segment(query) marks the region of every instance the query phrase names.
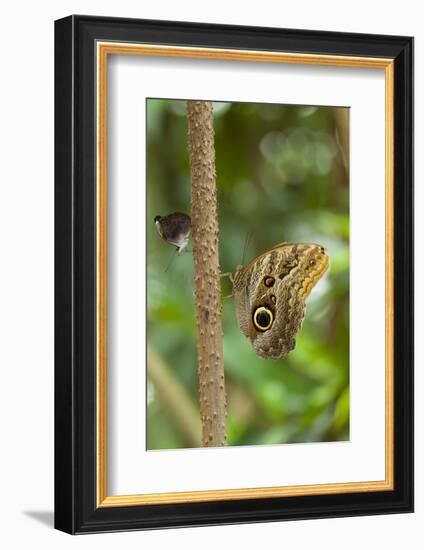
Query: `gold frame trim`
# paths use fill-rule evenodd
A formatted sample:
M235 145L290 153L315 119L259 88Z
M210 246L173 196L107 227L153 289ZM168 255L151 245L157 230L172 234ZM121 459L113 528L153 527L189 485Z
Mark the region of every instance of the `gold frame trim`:
M97 337L96 348L97 370L97 507L112 507L159 504L185 503L245 499L350 493L393 490L394 486L394 273L394 75L394 59L380 58L273 52L208 48L186 47L99 41L96 45L97 61L97 255ZM218 490L108 496L107 491L107 65L108 55L135 55L259 62L359 68L385 69L385 100L386 150L385 165L386 200L385 204L386 228L385 260L386 274L386 306L385 321L386 325L385 426L385 480L375 481Z

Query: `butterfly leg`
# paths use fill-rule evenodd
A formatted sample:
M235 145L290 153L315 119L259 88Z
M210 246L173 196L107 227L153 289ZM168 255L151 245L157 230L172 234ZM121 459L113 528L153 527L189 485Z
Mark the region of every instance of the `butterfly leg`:
M221 278L226 277L228 277L233 285L234 281L233 278L233 274L230 272L224 272L226 273L221 273L220 276ZM233 293L229 294L231 295L223 296L224 301L225 300L231 298L233 295Z
M234 275L230 272L224 272L226 273L221 273L220 275L221 279L223 277L228 277L230 279L231 283L234 283L233 276Z
M179 256L182 252L183 252L186 247L188 243L188 240L186 240L182 245L178 247L177 245L177 251Z

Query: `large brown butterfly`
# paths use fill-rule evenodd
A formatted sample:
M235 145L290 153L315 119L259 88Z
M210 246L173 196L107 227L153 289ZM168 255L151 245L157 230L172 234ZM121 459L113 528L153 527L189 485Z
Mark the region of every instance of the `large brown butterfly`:
M246 267L238 266L233 279L233 291L238 321L242 332L250 341L257 355L264 358L278 359L286 355L295 348L295 335L301 328L305 313L305 302L314 287L328 268L329 258L325 249L318 244L290 243L280 243L256 258Z

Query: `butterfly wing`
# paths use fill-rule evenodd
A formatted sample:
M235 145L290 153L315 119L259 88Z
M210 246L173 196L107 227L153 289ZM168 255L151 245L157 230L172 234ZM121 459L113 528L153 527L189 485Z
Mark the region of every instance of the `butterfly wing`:
M305 312L305 300L328 267L328 257L323 247L313 244L282 243L274 247L251 262L248 266L237 270L234 281L234 292L237 316L242 332L251 342L257 354L261 357L279 359L287 354L295 348L295 334L300 330Z

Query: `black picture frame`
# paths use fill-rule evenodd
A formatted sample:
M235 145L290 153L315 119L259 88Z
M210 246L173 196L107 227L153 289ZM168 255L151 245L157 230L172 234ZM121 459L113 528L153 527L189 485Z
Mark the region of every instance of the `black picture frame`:
M55 527L71 534L155 528L240 523L392 513L413 511L413 39L409 37L170 22L73 15L55 22ZM386 58L394 60L394 332L394 490L370 492L136 506L98 507L96 496L96 231L96 105L94 92L96 84L96 44L98 40L286 52Z

